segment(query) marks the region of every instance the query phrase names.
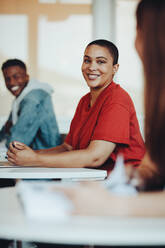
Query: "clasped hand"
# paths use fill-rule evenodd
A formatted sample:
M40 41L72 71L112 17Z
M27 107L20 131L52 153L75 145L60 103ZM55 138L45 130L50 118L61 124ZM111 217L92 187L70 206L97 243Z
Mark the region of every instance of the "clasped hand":
M8 153L7 151L8 160L11 164L25 166L34 166L35 164L35 159L37 155L37 153L31 149L31 148L20 142L14 141L15 142L11 142L9 146Z

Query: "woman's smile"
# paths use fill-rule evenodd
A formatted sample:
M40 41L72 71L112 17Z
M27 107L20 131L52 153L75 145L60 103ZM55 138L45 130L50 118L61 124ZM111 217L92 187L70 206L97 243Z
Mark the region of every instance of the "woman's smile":
M95 74L87 73L88 79L91 80L96 80L100 75L99 74Z

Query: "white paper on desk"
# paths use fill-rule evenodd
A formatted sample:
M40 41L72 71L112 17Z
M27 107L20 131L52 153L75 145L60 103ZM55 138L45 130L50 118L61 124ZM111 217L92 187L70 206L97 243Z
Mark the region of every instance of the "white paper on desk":
M114 168L110 175L103 183L104 185L109 191L119 195L136 195L137 193L137 191L135 187L129 183L129 179L126 173L123 157L122 155L118 155Z
M6 154L8 149L6 147L4 142L0 142L0 162L4 162L8 161L6 157L8 155Z
M71 202L65 195L60 192L59 193L52 190L53 181L49 183L47 182L20 181L17 185L17 191L21 201L22 202L25 213L28 218L43 221L41 220L46 220L50 221L51 220L64 219L69 218L70 212L72 211L73 207Z

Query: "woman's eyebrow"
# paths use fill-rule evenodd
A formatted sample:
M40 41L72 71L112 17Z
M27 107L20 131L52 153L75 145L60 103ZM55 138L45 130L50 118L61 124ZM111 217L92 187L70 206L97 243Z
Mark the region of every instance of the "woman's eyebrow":
M96 59L103 59L107 60L107 58L103 56L98 56L100 57L96 57Z
M106 57L102 56L98 56L98 57L95 58L98 59L103 59L108 60ZM90 56L86 55L84 55L84 59L85 57L88 58L92 58Z

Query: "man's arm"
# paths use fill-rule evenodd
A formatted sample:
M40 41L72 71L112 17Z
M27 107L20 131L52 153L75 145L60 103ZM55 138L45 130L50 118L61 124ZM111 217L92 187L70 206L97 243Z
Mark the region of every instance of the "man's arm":
M11 113L10 114L8 120L6 122L2 127L0 131L0 141L3 141L5 138L7 140L9 138L10 134L10 130L12 126Z
M22 142L28 145L30 145L35 137L38 130L41 122L42 122L42 114L44 117L44 113L42 113L42 105L40 105L40 103L38 99L34 100L29 97L27 98L25 98L20 104L19 114L18 119L15 125L14 124L10 130L10 134L7 139L7 146L9 146L9 143L15 140Z
M7 136L5 132L5 125L1 128L0 133L0 141L4 140L6 137Z

